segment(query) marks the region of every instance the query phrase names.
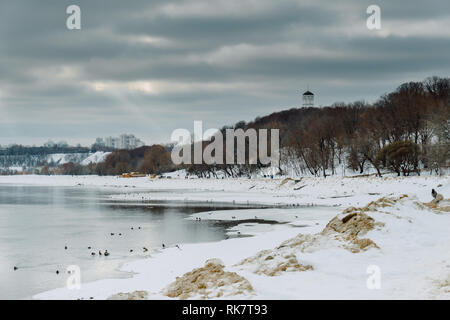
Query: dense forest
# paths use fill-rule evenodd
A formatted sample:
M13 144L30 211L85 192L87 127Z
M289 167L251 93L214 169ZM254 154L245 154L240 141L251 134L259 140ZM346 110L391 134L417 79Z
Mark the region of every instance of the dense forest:
M421 170L427 170L436 174L442 174L444 169L448 168L450 159L450 78L431 77L422 82L411 82L400 85L395 91L384 95L372 104L361 101L347 104L337 103L330 107L318 108L297 108L271 114L248 123L240 122L233 127L246 129L279 128L282 152L280 169L291 167L297 175L307 174L326 176L336 174L336 165L344 165L348 168L363 173L368 169L373 169L381 176L382 170L395 172L399 175L420 174ZM187 166L188 171L199 176L214 176L219 170L229 176L249 174L261 168L259 164L235 166L225 165L212 166L200 165Z

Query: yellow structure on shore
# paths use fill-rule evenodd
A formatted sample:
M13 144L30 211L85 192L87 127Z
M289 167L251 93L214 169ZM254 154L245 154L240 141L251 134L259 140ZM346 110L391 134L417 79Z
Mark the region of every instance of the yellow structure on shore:
M142 174L138 172L131 172L129 173L122 173L121 177L124 178L130 178L141 177L145 177L146 175L147 174Z

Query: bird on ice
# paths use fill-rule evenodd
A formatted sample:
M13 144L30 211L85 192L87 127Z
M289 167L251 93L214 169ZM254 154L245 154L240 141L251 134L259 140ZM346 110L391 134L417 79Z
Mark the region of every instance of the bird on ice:
M435 190L436 189L432 189L431 193L433 198L435 198L435 200L438 194Z
M434 199L431 201L435 204L438 204L440 202L444 199L443 195L438 193L437 193L433 188L431 193Z

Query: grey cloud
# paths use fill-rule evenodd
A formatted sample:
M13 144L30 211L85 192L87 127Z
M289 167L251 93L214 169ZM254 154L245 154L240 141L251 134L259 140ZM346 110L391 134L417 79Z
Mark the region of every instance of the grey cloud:
M140 135L147 142L167 141L172 129L181 126L190 128L193 120L204 120L210 126L218 127L286 108L300 106L299 92L309 84L317 94L317 104L326 105L338 101L373 100L405 81L419 80L432 75L448 76L450 68L450 32L414 34L404 36L393 34L380 37L365 29L366 9L373 1L348 0L337 3L326 1L261 1L258 7L234 14L202 11L200 6L194 14L169 15L160 8L169 4L202 4L201 0L169 1L70 0L58 1L18 0L0 3L0 109L5 113L0 119L0 144L14 142L29 143L42 142L49 138L89 143L97 136L130 132ZM386 25L399 24L407 29L429 20L444 22L450 14L450 2L433 0L425 2L414 0L406 2L381 0L382 18ZM71 4L79 4L82 10L82 30L70 31L65 28L65 8ZM164 82L165 90L151 94L127 89L129 84L137 81ZM96 91L88 85L97 82L117 85L110 90ZM135 40L144 36L162 39L163 43L143 43ZM246 57L236 46L256 48ZM298 45L297 55L286 51L286 45ZM225 48L229 51L225 63L219 52ZM75 74L63 75L64 68ZM328 54L314 54L314 49ZM188 89L178 89L182 84ZM210 4L219 1L206 0Z

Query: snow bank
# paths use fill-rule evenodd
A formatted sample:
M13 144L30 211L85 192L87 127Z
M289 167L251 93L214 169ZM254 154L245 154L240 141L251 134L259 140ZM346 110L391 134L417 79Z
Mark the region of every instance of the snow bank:
M223 262L217 259L211 259L206 262L204 267L195 269L179 277L164 290L164 293L167 297L185 299L190 298L199 298L203 299L210 298L219 298L225 296L248 295L254 290L246 279L234 272L230 272L224 271L224 267Z
M41 294L35 298L76 298L92 296L96 299L104 299L118 292L147 291L149 299L160 298L207 298L288 299L449 299L448 282L450 271L450 218L448 214L437 213L425 206L414 196L401 196L392 198L382 198L361 208L349 208L340 212L336 207L334 214L316 224L318 220L313 220L299 231L291 225L275 225L271 231L255 232L253 237L226 240L215 243L187 245L177 249L167 249L152 258L128 264L123 270L137 272L133 279L121 279L107 280L86 284L77 292L60 289ZM380 289L372 289L367 286L368 268L374 266L380 269L381 275ZM199 263L215 256L222 260L225 267L201 267ZM365 247L360 250L352 250L355 240L369 239L378 245ZM226 278L221 272L233 273L232 278L239 284L234 287L227 282L221 283L220 279ZM219 277L215 277L211 269L217 269ZM238 290L240 284L246 288L254 290Z
M254 267L252 271L257 274L263 274L269 276L275 276L280 275L284 272L294 272L311 270L314 268L310 265L302 265L299 263L295 254L291 252L283 252L283 250L263 250L258 253L254 256L245 259L237 265L251 265Z

